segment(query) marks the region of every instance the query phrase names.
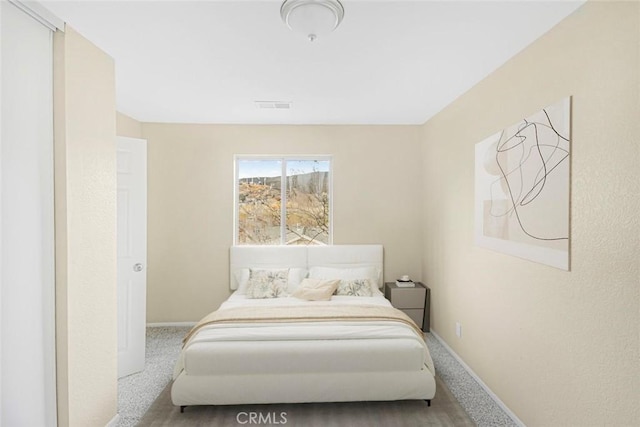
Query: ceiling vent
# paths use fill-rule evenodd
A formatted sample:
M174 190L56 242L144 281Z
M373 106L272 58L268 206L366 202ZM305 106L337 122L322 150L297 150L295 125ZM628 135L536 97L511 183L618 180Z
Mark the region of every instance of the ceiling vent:
M291 102L289 101L255 101L256 106L261 109L290 109L291 107Z

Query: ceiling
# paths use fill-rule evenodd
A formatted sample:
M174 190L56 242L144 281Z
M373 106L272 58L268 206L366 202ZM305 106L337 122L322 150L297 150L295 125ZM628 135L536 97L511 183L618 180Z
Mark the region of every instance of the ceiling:
M281 1L51 1L43 0L44 6L115 59L117 110L143 122L274 124L422 124L580 6L585 1L383 1L343 0L345 19L335 32L312 42L288 29L281 20L279 12ZM291 109L259 109L254 101L291 101Z

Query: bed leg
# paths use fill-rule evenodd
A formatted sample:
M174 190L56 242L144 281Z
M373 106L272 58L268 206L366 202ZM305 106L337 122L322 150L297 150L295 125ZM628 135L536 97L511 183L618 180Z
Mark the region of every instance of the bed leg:
M429 399L426 400L428 407L432 406L431 405L431 400Z
M184 406L180 406L180 413L184 413L184 411L187 406L186 405Z

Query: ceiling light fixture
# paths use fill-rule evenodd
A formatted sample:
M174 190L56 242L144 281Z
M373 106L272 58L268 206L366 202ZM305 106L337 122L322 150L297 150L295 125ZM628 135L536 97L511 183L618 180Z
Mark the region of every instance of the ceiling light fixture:
M327 34L333 31L341 22L344 16L344 8L339 0L286 0L282 3L280 11L282 19L288 27L294 31L304 33L310 41L313 41L319 36Z

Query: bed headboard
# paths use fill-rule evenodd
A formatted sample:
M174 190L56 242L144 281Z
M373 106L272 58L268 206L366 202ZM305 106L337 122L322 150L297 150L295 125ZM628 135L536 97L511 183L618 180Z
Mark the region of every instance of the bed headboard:
M249 268L304 268L308 269L315 266L324 267L339 267L343 268L362 267L376 267L380 273L378 286L382 287L384 279L383 272L383 245L328 245L326 246L231 246L230 251L230 288L235 291L238 287L237 272L242 269Z

